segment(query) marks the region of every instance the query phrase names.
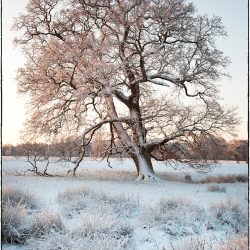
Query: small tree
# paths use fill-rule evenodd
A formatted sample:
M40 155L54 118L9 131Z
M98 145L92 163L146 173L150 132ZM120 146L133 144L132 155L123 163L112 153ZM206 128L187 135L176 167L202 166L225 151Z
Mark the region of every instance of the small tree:
M151 159L164 160L172 159L184 162L197 169L204 169L209 163L190 160L181 152L180 142L189 145L199 140L201 134L208 136L218 137L227 132L235 131L238 122L234 109L225 109L219 103L217 83L221 76L228 76L224 69L230 61L216 47L215 38L227 35L219 17L209 18L205 15L198 15L193 4L180 0L30 0L25 13L15 20L15 29L21 32L16 41L22 48L27 57L27 63L18 71L19 92L30 95L31 116L28 121L26 129L38 137L48 134L64 133L68 131L82 137L81 151L74 169L74 173L85 155L85 147L89 145L95 133L104 126L109 126L109 148L107 155L125 152L133 159L138 173L138 180L156 179ZM160 150L165 153L155 154Z
M32 167L25 171L25 172L29 171L35 173L36 175L43 176L52 176L52 175L47 173L48 167L50 162L49 157L50 157L48 149L48 145L40 143L26 143L22 144L22 154L27 157L27 161ZM39 167L39 162L42 166Z

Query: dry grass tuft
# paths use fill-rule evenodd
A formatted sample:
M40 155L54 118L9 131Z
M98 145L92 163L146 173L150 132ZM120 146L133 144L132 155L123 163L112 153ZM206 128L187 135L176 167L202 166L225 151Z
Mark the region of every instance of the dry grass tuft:
M200 183L229 183L244 182L242 183L248 182L248 176L246 175L227 175L225 176L214 176L208 177L200 181Z
M34 216L33 221L33 223L29 231L30 231L30 235L32 235L36 237L40 237L46 234L53 232L58 232L64 230L64 226L60 217L58 214L53 214L47 211L42 211Z
M8 186L3 186L2 191L2 204L3 204L7 203L12 205L13 206L19 205L23 205L29 209L33 210L38 208L39 206L38 201L33 194L30 193L30 192Z
M227 241L223 244L217 247L218 250L248 250L249 248L248 244L248 240L247 236L237 236Z
M26 206L22 204L17 204L14 206L9 202L4 202L2 206L2 227L1 234L2 240L3 242L16 243L23 243L25 238L25 232L27 231L28 223L28 212Z

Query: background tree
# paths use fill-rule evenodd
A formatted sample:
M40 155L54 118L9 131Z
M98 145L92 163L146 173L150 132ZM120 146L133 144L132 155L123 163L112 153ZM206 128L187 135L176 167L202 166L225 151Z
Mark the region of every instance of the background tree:
M229 142L228 141L227 150L228 159L237 161L239 164L239 161L246 161L244 162L248 163L249 156L248 155L248 141L246 140L234 140Z
M36 137L41 137L47 134L74 133L82 138L81 151L74 169L74 174L85 153L85 147L89 145L95 133L103 126L108 126L109 134L109 148L107 155L125 152L134 160L139 179L156 179L151 159L164 160L173 159L182 161L197 169L201 170L208 166L206 162L191 160L184 156L180 144L197 145L201 135L217 137L227 132L235 131L238 122L234 109L225 109L219 103L217 83L221 76L228 76L224 69L230 61L216 48L215 41L217 37L227 35L219 17L209 17L198 14L193 4L181 0L30 0L25 13L16 19L15 26L19 33L16 43L21 45L28 61L18 72L19 92L30 95L29 107L32 115L27 122L26 131ZM155 154L160 150L165 153Z

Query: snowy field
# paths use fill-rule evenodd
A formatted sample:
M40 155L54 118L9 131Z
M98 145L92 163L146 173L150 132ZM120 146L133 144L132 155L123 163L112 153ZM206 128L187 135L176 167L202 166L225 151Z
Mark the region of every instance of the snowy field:
M215 167L207 174L198 173L181 165L172 166L154 162L155 172L162 180L155 182L135 182L136 174L132 161L126 160L122 162L118 160L111 160L112 169L108 167L105 161L86 159L82 162L75 177L66 172L73 167L68 164L61 165L55 160L49 165L48 173L55 175L54 177L41 177L25 171L30 167L24 158L3 157L2 166L2 173L3 195L7 197L3 204L9 205L17 215L21 210L21 219L11 224L12 217L9 221L13 236L19 244L3 243L3 249L56 249L111 250L115 249L156 250L209 249L213 250L222 249L247 249L248 217L247 211L248 203L248 167L246 163L223 162ZM14 192L22 192L26 196L13 205L13 203L9 204ZM19 210L15 210L18 205Z

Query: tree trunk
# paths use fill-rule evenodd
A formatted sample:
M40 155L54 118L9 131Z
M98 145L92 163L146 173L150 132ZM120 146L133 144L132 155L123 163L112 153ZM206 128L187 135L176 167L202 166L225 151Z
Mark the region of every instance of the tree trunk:
M138 155L132 157L135 163L137 170L138 176L136 180L136 181L147 180L145 181L150 181L159 180L159 179L155 174L152 163L150 155L146 153L142 153Z

